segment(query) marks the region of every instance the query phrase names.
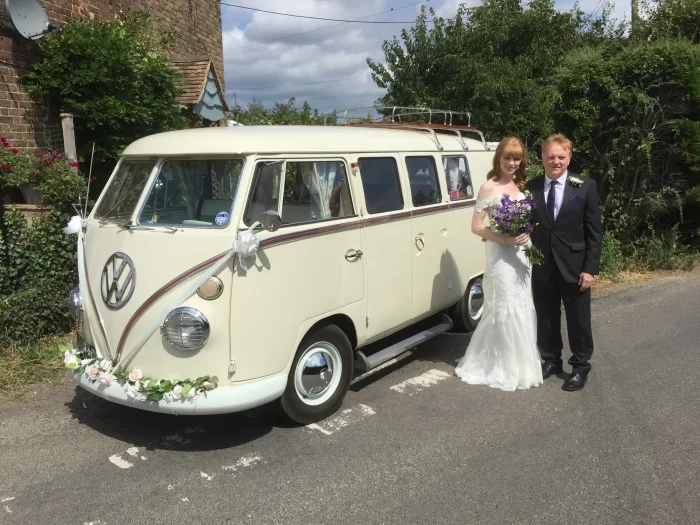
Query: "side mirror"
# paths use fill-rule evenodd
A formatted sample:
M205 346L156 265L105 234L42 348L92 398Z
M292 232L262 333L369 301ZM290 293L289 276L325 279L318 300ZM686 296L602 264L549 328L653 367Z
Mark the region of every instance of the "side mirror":
M274 232L278 230L282 223L281 217L276 211L272 210L266 210L262 215L259 222L261 223L264 229L270 232Z

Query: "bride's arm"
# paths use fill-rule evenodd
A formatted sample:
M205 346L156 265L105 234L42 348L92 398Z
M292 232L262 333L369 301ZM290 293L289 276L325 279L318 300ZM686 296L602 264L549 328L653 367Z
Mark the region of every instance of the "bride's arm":
M486 215L486 210L483 209L479 211L475 210L473 215L472 226L472 232L483 239L486 240L503 244L515 245L514 238L505 236L501 234L494 232L491 228L484 225L483 222Z

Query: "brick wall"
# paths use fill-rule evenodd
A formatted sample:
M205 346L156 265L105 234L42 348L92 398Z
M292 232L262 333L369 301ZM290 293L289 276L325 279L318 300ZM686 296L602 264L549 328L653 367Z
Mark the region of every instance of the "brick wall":
M50 20L62 25L67 23L71 17L84 18L113 19L135 7L141 8L153 14L164 27L175 33L177 41L172 59L212 58L223 84L223 55L220 5L218 0L40 0ZM48 148L61 146L61 131L58 108L36 108L18 83L18 77L30 61L35 44L27 41L10 28L0 27L0 135L8 138L13 146L23 148ZM0 0L0 9L5 11L5 0Z

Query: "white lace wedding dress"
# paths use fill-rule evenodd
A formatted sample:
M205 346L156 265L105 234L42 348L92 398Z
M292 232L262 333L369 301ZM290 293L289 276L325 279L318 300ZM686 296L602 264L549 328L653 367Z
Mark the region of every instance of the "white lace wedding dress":
M481 320L473 334L465 354L456 367L455 374L463 381L470 384L484 385L509 391L539 386L543 382L540 357L536 342L536 317L531 290L531 268L524 254L524 247L508 245L487 241L485 271L483 280L484 302ZM493 196L485 200L477 201L475 211L486 210L490 219L492 208L499 204L502 196ZM521 192L517 199L524 197Z

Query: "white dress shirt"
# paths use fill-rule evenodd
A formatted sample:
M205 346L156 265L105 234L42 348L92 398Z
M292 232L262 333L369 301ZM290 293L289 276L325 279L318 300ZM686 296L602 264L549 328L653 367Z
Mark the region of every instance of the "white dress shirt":
M557 184L555 187L555 196L554 217L556 218L562 205L565 186L568 175L568 170L556 180ZM544 191L544 195L545 205L548 205L548 201L551 183L556 179L552 179L545 174Z

